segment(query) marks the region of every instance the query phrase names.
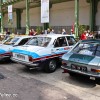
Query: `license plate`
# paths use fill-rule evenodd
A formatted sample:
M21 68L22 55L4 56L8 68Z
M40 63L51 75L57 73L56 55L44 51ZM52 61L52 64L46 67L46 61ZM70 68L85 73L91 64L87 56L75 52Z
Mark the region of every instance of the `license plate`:
M83 71L87 71L87 67L82 66L78 66L73 64L71 66L72 69Z
M90 77L91 80L95 80L95 77Z
M19 59L25 60L25 56L24 55L16 54L16 57Z

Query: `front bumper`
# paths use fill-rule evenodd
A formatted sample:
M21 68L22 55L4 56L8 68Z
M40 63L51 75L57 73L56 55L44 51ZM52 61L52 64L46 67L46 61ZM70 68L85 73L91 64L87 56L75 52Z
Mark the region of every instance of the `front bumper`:
M28 62L17 60L19 59L11 58L12 61L25 65L30 67L34 69L39 68L39 63Z
M68 72L72 72L78 74L79 74L90 77L94 77L98 79L100 79L100 74L94 74L90 72L86 72L88 73L76 70L72 70L71 68L67 68L63 66L61 66L61 68L68 71Z

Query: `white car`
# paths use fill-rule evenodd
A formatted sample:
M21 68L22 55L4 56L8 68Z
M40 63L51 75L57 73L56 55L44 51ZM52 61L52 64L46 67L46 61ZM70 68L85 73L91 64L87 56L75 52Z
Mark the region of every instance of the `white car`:
M7 39L3 44L0 44L0 60L5 60L7 58L8 60L11 56L11 51L14 47L18 46L23 45L30 39L34 36L15 36L17 37Z
M13 61L26 65L26 67L34 69L38 68L42 68L43 69L47 72L54 72L59 64L61 56L67 52L76 42L73 36L69 35L55 34L48 34L46 35L41 35L35 36L29 41L24 45L23 46L19 46L12 50L12 54L13 54L11 58Z

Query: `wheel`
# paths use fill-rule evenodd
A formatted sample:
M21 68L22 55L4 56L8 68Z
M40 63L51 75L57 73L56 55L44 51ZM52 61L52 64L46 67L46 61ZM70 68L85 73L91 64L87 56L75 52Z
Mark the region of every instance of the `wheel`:
M99 86L100 84L100 79L96 79L96 82Z
M54 72L56 70L57 66L57 64L55 60L53 59L48 61L47 62L47 63L44 68L44 71L50 73Z
M75 74L71 72L69 72L69 75L73 77L75 76Z
M26 70L30 70L31 67L27 65L25 65Z

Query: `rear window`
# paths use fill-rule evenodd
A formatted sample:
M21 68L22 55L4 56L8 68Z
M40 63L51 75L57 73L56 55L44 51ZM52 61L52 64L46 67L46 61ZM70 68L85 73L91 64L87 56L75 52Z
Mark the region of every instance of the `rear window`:
M28 45L32 45L36 46L47 47L51 40L51 38L47 37L34 37L27 43L25 44Z
M76 53L88 55L99 56L100 58L100 44L98 43L80 43L71 51L74 53Z

